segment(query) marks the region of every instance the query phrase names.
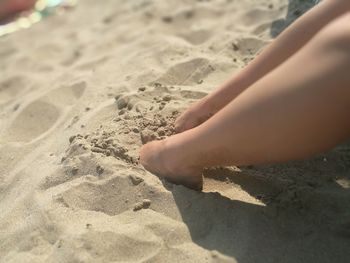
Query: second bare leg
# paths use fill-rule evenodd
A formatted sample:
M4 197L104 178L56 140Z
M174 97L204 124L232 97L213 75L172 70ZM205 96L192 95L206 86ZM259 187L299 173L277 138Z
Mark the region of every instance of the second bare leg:
M350 10L350 0L324 0L323 2L308 12L290 26L258 56L238 74L222 85L212 93L194 104L178 118L175 124L177 132L182 132L192 128L200 124L208 119L235 98L243 91L271 71L280 65L298 51L324 27L333 20Z
M174 182L184 184L189 187L196 188L202 183L201 172L203 168L218 165L242 165L281 162L287 160L304 158L326 150L336 145L350 136L350 76L349 72L350 64L350 15L346 15L327 27L301 50L285 63L257 82L206 122L195 128L161 141L150 143L141 149L141 163L150 171L165 177Z

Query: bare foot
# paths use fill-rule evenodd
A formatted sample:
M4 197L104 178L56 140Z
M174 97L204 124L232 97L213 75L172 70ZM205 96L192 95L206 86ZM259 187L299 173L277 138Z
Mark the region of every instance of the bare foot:
M179 116L175 122L175 132L180 133L193 128L201 124L213 116L216 112L213 108L208 105L206 98L203 98L189 107L188 109Z
M201 190L203 185L203 178L201 173L201 169L191 168L187 165L188 161L182 160L182 156L175 147L172 146L172 142L167 139L162 141L155 141L147 144L142 147L140 151L140 161L144 168L152 173L165 178L169 181L176 184L180 184L192 189L197 190Z

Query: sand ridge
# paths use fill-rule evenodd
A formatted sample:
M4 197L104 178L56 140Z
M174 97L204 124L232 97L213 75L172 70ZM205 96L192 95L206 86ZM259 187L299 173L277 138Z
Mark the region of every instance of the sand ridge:
M109 0L103 2L84 0L75 8L48 18L29 29L0 39L0 262L294 262L348 262L350 239L350 198L350 145L342 145L331 152L308 161L273 166L216 168L205 171L204 192L197 192L167 182L144 170L138 163L138 150L143 143L171 135L174 131L173 123L178 114L190 104L204 96L249 62L288 23L310 7L312 1L256 0L190 0L172 1L150 0L124 1Z

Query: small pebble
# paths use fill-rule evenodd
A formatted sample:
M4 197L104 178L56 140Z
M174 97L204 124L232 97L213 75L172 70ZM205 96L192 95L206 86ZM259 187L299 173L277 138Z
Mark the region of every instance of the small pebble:
M123 95L120 94L115 96L114 97L115 101L119 101L117 100Z
M98 165L96 168L96 172L100 175L104 172L104 168L102 166Z
M159 136L164 136L165 134L165 133L164 129L160 128L160 130L159 128L157 132Z
M112 139L114 138L108 138L105 142L108 144L112 144L114 140Z
M302 15L302 11L298 9L294 11L293 14L298 17Z
M132 128L132 131L135 133L139 133L139 129L137 127L133 127L135 128Z
M169 95L167 95L163 97L163 101L170 101L171 100L171 96Z
M144 210L145 209L149 208L151 204L151 200L147 199L144 199L142 202Z
M135 186L140 184L140 183L144 181L144 179L140 177L133 175L129 175L129 177L133 185L135 185Z
M185 12L185 17L188 19L192 18L194 15L194 11L193 10L189 10Z
M79 169L77 167L73 167L71 171L72 175L76 175L77 174Z
M127 100L124 98L119 98L117 101L117 105L118 109L122 109L126 107L128 104Z
M239 46L235 43L232 43L232 47L234 51L238 51L239 50Z
M103 153L106 151L98 147L92 147L91 150L92 152Z
M162 16L162 21L166 23L171 23L173 20L173 18L169 16L164 16L163 18Z
M20 106L20 104L16 104L13 109L13 111L17 111Z
M147 209L149 208L151 204L151 200L147 199L145 199L141 202L139 202L135 204L133 210L136 211L143 209Z
M137 211L142 209L143 207L143 203L141 202L139 202L135 204L133 210L133 211Z
M74 135L69 138L69 142L72 143L76 137L76 135Z

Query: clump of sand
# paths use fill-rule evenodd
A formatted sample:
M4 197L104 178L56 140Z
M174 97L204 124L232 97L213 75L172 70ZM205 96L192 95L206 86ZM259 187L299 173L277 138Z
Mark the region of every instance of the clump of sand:
M174 131L173 123L179 113L191 103L201 98L243 67L290 22L310 7L311 1L256 0L174 1L149 0L127 1L87 1L80 1L76 8L48 18L32 27L0 39L0 262L294 262L348 262L350 255L350 146L344 145L327 154L308 161L291 163L276 166L215 168L205 171L204 192L198 192L164 181L144 170L138 163L138 151L141 144L171 135Z

